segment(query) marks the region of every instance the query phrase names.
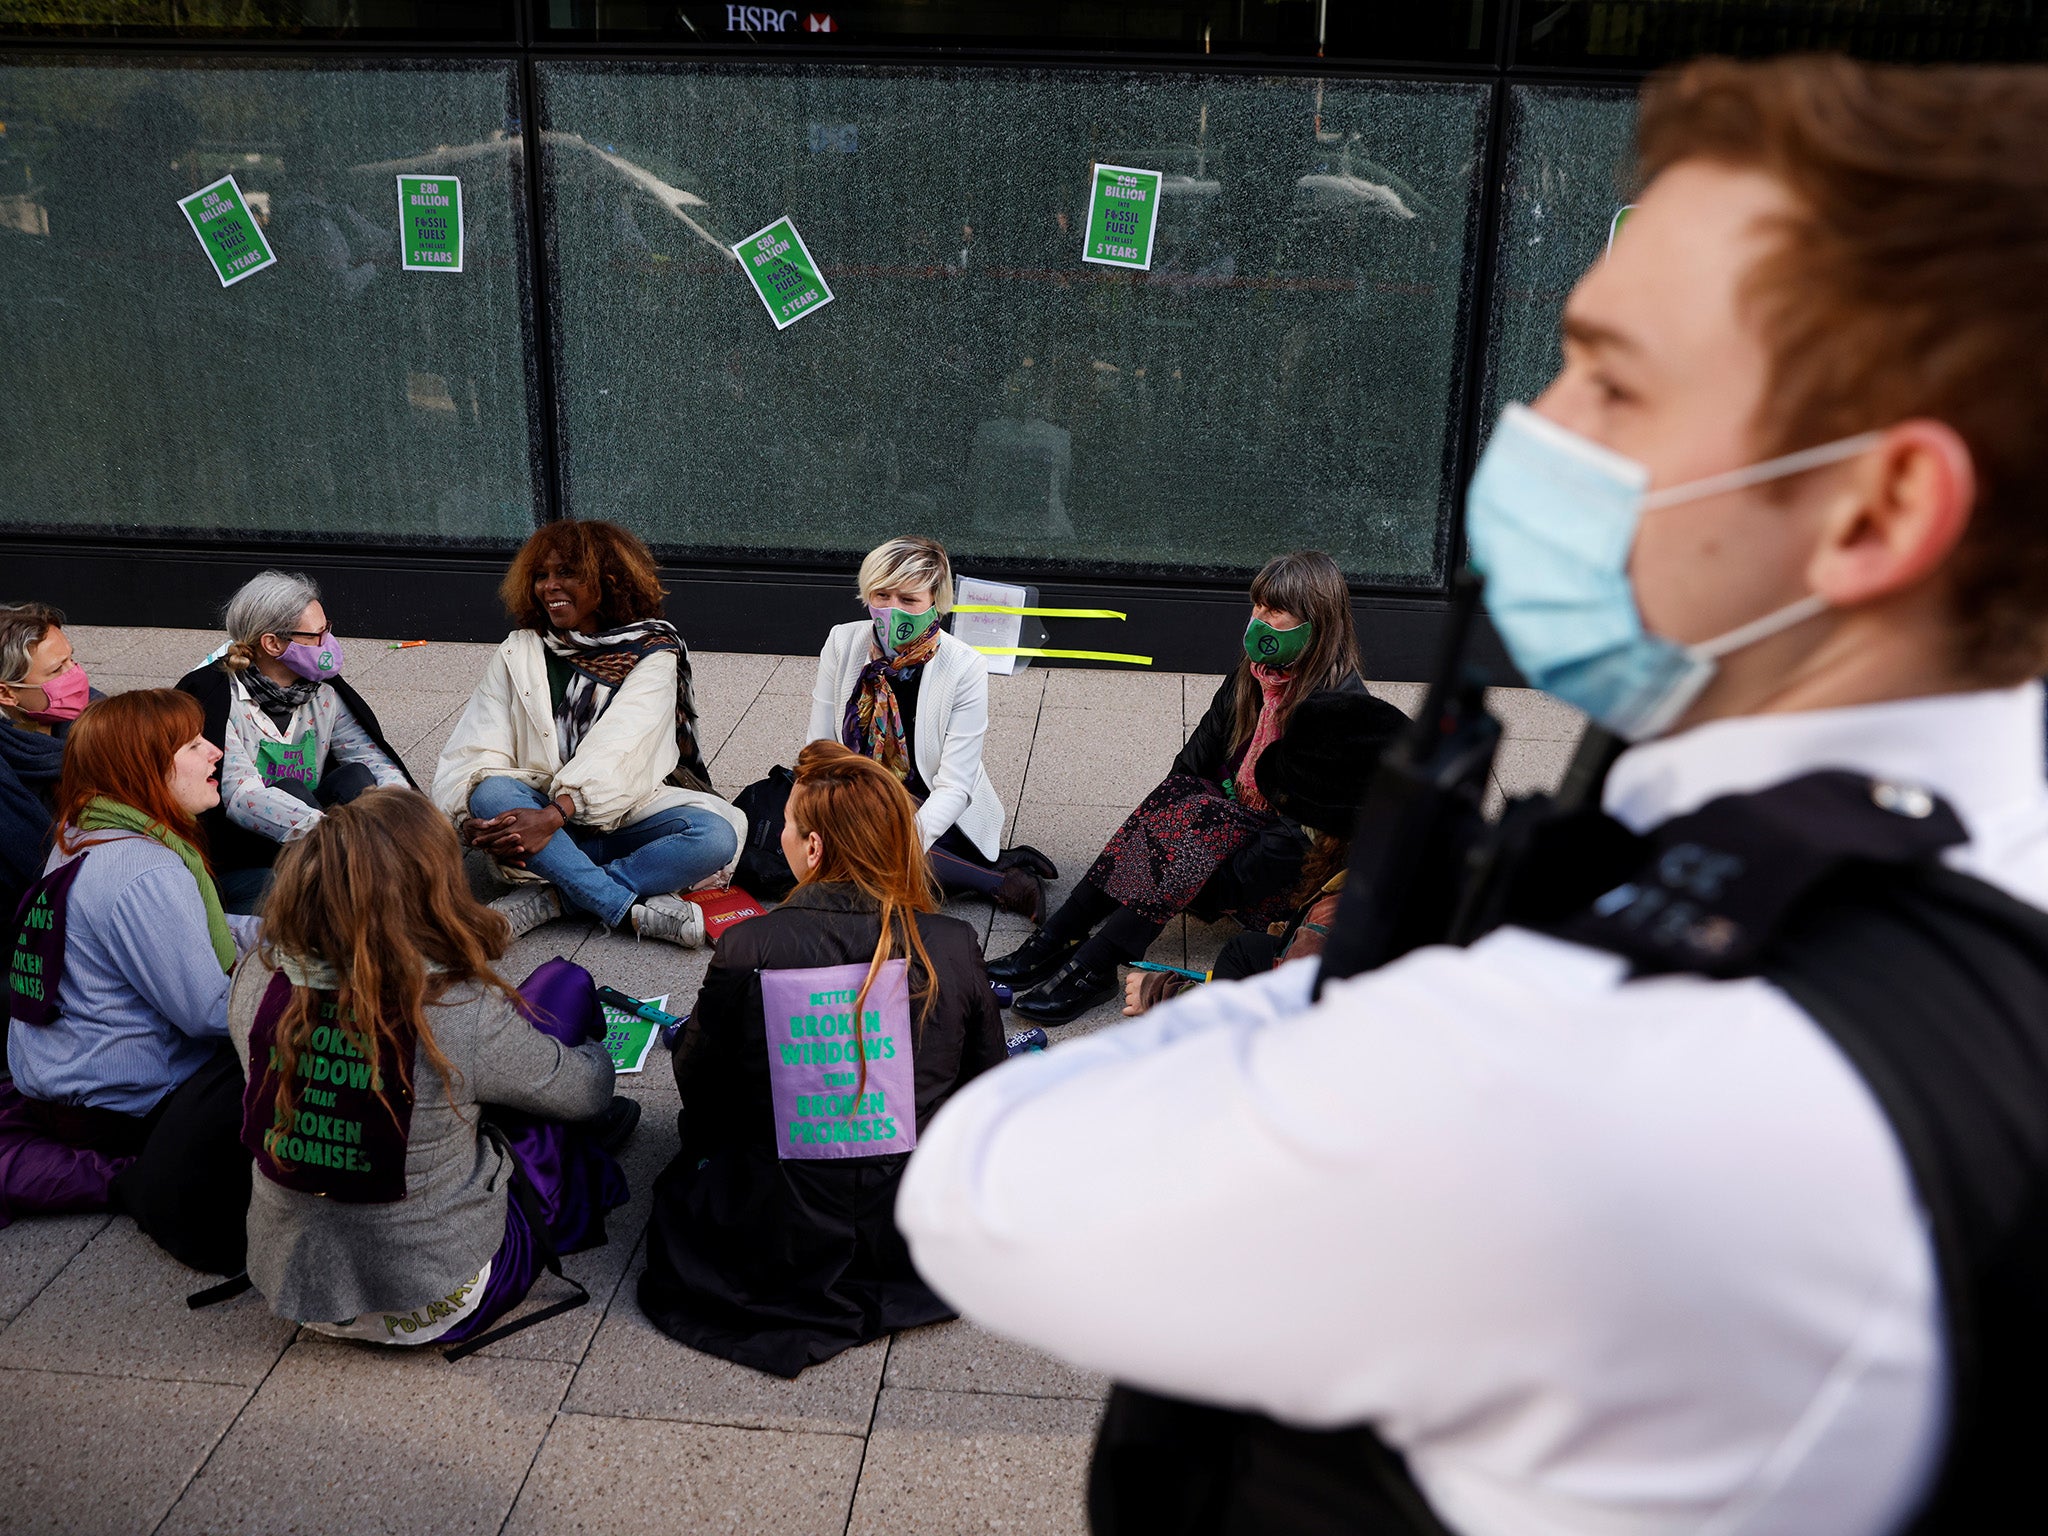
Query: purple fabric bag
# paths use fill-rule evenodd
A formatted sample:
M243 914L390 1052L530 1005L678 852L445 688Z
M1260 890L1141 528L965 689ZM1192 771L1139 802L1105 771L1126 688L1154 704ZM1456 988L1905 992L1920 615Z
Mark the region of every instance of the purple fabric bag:
M518 1111L491 1107L487 1116L532 1188L557 1253L567 1255L605 1243L605 1214L629 1200L629 1187L621 1166L581 1127L540 1119ZM586 970L559 956L538 967L518 988L525 1014L535 1027L568 1046L603 1038L604 1026L593 979ZM477 1310L436 1343L455 1344L481 1335L520 1303L546 1266L544 1251L516 1199L508 1201L506 1232Z
M130 1157L116 1157L56 1140L29 1123L26 1100L11 1083L0 1085L0 1229L20 1216L101 1211L108 1208L108 1191L113 1178L135 1160Z
M512 1153L533 1184L559 1253L568 1254L605 1242L604 1214L629 1199L626 1177L616 1161L581 1130L507 1109L492 1109L489 1118L504 1133ZM603 1038L605 1029L592 978L587 970L558 956L535 970L518 988L527 1016L536 1028L569 1046Z

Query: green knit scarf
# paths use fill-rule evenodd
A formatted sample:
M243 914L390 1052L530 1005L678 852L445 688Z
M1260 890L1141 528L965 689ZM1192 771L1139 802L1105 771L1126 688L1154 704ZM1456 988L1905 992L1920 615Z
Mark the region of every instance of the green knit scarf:
M154 839L178 856L193 877L205 907L210 941L216 958L224 972L232 972L238 954L220 902L218 889L198 850L163 824L128 805L102 796L89 802L79 819L80 830L120 830L134 832Z

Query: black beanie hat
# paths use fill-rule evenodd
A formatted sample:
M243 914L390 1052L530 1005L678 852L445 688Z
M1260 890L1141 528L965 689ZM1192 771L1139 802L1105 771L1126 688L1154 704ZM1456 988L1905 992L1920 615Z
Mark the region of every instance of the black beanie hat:
M1383 751L1407 721L1398 709L1366 693L1326 691L1311 695L1296 708L1280 738L1261 754L1254 772L1261 791L1275 810L1295 821L1343 840L1349 838L1368 783Z

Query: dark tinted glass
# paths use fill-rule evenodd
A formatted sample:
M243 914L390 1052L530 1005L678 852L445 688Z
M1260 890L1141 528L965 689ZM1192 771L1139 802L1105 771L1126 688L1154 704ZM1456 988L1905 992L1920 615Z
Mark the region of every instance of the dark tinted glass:
M2048 59L2048 7L2019 0L1809 0L1805 3L1766 3L1755 0L1521 0L1515 24L1514 61L1519 64L1631 70L1707 54L1757 56L1806 51L1839 51L1870 59L1902 63Z
M534 0L536 36L583 40L662 40L689 45L876 45L1064 50L1219 56L1489 62L1496 53L1498 0L1424 0L1420 3L1365 3L1361 0L808 0L796 5L696 0Z
M0 0L0 36L64 37L361 39L502 42L515 37L517 0Z
M1359 578L1417 585L1439 580L1474 191L1489 92L1480 86L1054 70L600 65L565 61L540 67L568 503L578 516L617 518L676 553L854 553L901 532L933 533L960 556L1207 575L1249 573L1280 549L1320 545ZM1148 273L1082 263L1093 161L1163 172L1158 244ZM778 333L728 246L787 214L834 291L833 301Z
M495 62L382 67L40 61L0 69L0 272L0 525L120 532L478 544L514 542L532 529L537 509L529 443L523 265L526 243L517 137L508 137L513 67ZM460 178L464 236L462 271L401 271L398 174L414 172ZM179 202L231 174L276 260L224 287Z
M1562 364L1559 321L1566 298L1581 275L1603 254L1616 214L1625 203L1632 170L1636 96L1633 90L1518 86L1510 90L1504 190L1498 233L1491 344L1488 354L1482 431L1506 401L1530 401L1545 388Z

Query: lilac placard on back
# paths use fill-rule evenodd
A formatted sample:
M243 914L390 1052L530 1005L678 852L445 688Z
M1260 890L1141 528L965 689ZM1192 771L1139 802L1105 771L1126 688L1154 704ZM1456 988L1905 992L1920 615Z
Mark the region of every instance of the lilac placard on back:
M917 1145L907 960L885 961L864 1003L860 1043L856 1043L852 1006L869 967L861 962L819 968L760 971L764 1018L779 1157L800 1160L852 1158L907 1152ZM868 1059L865 1085L858 1083L862 1046Z

